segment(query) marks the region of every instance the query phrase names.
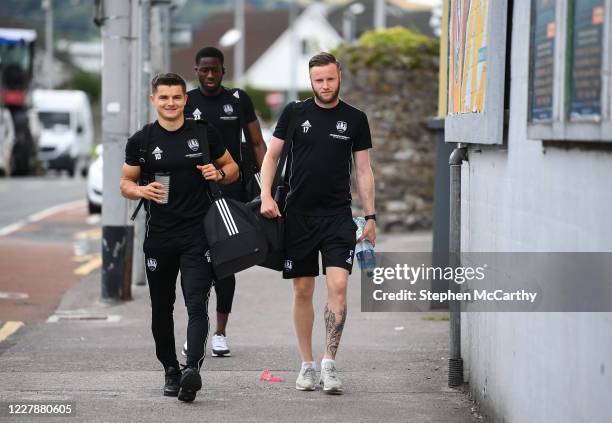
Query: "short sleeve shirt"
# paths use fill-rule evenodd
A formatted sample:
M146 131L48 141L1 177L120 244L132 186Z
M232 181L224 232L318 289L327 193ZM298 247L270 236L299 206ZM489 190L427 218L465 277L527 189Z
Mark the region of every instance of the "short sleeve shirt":
M286 202L286 210L297 214L321 216L339 214L351 208L351 187L352 153L372 147L371 136L367 117L364 112L341 100L337 106L329 109L318 106L312 98L303 102L302 110L296 112L296 127L287 165L289 190ZM275 137L285 140L295 103L290 103L283 111L274 132Z
M156 120L150 131L144 128L132 135L127 141L125 163L132 166L140 166L141 149L147 149L146 160L147 178L152 181L156 172L170 175L170 188L167 204L159 204L153 201L147 201L146 237L152 236L164 238L178 237L187 235L201 226L202 219L211 204L206 181L196 166L203 164L205 153L203 130L206 134L211 160L216 160L222 156L226 150L216 129L212 126L189 121L176 131L165 130ZM146 139L150 132L150 139Z
M184 113L186 119L203 120L210 123L219 130L221 136L223 141L235 162L239 164L242 162L241 151L241 145L242 137L239 118L239 111L236 102L239 101L241 107L245 118L245 125L257 120L252 101L245 91L239 90L230 90L224 87L221 93L215 96L205 96L199 88L188 91L188 98Z

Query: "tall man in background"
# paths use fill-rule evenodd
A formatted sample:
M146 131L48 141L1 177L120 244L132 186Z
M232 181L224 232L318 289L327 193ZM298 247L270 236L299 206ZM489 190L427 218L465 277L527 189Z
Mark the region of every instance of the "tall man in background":
M341 75L340 65L332 54L320 53L309 60L309 73L314 97L306 100L299 109L292 103L286 106L278 122L262 167L261 214L270 218L285 214L285 237L286 257L283 275L284 279L293 279L294 292L293 309L293 320L303 365L296 381L296 389L310 391L315 389L316 375L312 351L312 331L314 319L313 298L315 277L319 274L318 256L321 252L323 272L326 276L327 298L324 314L326 333L326 347L321 366L320 382L325 393L341 394L343 388L335 366L335 360L347 314L346 297L348 278L352 268L356 241L355 236L356 226L352 219L350 185L351 169L354 161L359 194L367 222L359 241L365 238L375 244L374 181L369 158L369 150L372 146L368 120L364 113L339 98ZM289 191L287 195L285 209L281 211L272 197L271 186L284 142L293 139L287 167ZM287 134L290 122L295 119L295 134Z
M260 169L266 151L266 147L251 99L244 90L227 88L222 85L222 80L225 73L223 52L214 47L205 47L198 51L195 57L195 70L199 83L199 87L189 91L185 112L186 119L205 120L211 124L221 133L222 139L235 162L239 165L243 178L223 188L224 195L239 201L251 201L246 196L243 177L255 166ZM232 307L236 281L235 275L220 280L216 280L214 286L217 299L217 323L216 330L212 338L212 356L231 356L226 334L226 327ZM185 343L183 354L187 354ZM243 144L243 130L245 136Z

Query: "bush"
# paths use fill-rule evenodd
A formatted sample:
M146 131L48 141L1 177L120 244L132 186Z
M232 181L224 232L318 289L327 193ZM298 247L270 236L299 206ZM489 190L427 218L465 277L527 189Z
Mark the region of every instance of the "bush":
M100 100L101 92L101 76L96 74L82 71L76 71L71 79L65 88L70 89L81 90L87 93L92 104L96 103Z
M428 37L417 31L407 29L403 27L395 27L386 29L369 31L363 34L355 44L344 44L338 47L334 52L353 73L358 67L363 66L370 68L402 67L410 69L415 69L426 65L432 58L437 59L439 52L439 39Z

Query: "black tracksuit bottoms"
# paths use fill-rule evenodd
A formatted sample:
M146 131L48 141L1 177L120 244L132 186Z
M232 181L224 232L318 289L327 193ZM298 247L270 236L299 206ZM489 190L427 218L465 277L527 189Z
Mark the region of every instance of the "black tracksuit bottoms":
M179 269L181 273L181 286L188 314L187 337L188 350L187 365L200 369L204 360L205 350L209 329L208 300L213 282L213 271L207 255L208 246L203 230L194 230L190 236L166 238L151 236L146 238L143 246L152 310L152 330L155 343L157 357L164 367L173 366L178 368L175 343L173 313L176 296L176 281Z

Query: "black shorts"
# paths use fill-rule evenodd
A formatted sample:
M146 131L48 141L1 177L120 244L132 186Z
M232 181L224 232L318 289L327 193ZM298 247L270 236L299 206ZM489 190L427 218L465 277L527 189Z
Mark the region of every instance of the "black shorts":
M319 269L318 256L320 251L322 256L323 274L325 273L326 268L331 266L343 268L351 272L353 264L356 241L356 226L352 218L351 213L348 209L346 213L329 216L309 216L287 213L285 221L285 239L286 253L283 274L283 278L290 279L298 277L319 276Z

